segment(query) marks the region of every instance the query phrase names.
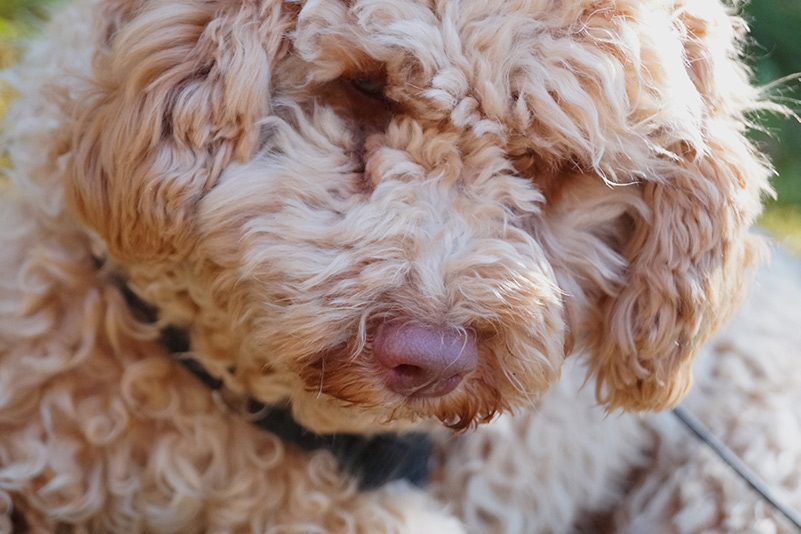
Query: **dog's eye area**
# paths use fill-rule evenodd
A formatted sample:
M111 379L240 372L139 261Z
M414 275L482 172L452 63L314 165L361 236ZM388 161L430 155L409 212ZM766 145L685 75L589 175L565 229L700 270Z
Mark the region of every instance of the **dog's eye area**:
M380 78L365 76L367 77L359 77L351 79L351 83L355 89L364 94L373 98L379 98L384 96L385 84L384 80L378 79Z

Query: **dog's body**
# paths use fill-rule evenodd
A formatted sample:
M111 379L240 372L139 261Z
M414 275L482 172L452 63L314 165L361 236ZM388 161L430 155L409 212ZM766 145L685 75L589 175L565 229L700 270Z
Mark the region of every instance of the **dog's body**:
M769 171L745 138L745 113L760 105L736 54L738 19L729 17L717 1L477 2L81 0L57 16L47 35L7 77L22 95L9 111L4 144L12 162L0 209L0 529L17 525L44 532L75 524L75 532L559 532L576 528L638 532L760 531L783 528L778 516L667 418L605 413L605 408L658 409L673 405L688 390L693 356L744 295L745 273L760 248L746 230L756 215ZM770 344L797 334L797 274L773 275L729 330L706 348L688 405L797 506L801 503L798 397L800 343ZM291 403L296 420L315 431L370 433L424 428L437 443L430 483L421 490L401 481L363 492L325 451L301 451L228 410L159 343L159 330L169 323L190 330L192 356L225 385L228 398ZM143 321L122 295L122 284L159 309L158 322ZM790 309L768 310L758 301L780 293ZM454 436L435 422L459 429L473 428Z

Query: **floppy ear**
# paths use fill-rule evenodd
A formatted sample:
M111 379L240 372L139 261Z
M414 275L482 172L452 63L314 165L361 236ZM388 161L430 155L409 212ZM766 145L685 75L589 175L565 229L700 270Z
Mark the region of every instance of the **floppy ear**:
M677 159L665 158L660 169L641 186L643 198L651 210L650 221L640 217L634 223L633 234L623 253L629 263L619 294L602 302L589 341L594 350L589 362L597 377L597 397L611 409L642 410L669 408L680 400L691 384L691 365L700 346L735 309L743 297L746 270L753 265L760 249L757 238L746 231L760 211L760 194L768 189L769 169L745 137L746 122L742 114L758 105L756 92L750 85L745 71L735 58L731 21L723 20L729 34L715 35L704 19L686 16L685 65L688 73L706 108L700 122L702 143L679 142L669 148Z
M259 135L256 121L269 112L271 64L282 51L283 37L292 20L281 11L281 0L227 2L191 0L163 2L157 0L148 4L113 36L107 49L101 50L95 60L90 86L71 99L71 153L65 178L68 202L75 215L104 238L113 256L129 259L153 259L183 254L192 247L191 220L194 207L229 162L247 160Z

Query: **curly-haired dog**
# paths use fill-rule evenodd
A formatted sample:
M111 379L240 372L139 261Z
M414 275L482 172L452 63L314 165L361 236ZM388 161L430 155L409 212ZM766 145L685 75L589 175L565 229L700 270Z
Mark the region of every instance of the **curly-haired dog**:
M761 246L746 230L758 214L770 170L746 138L747 113L763 105L737 55L745 26L716 0L94 0L78 0L54 17L46 35L5 78L21 94L7 114L3 147L10 159L0 213L0 530L99 532L561 532L579 526L646 532L780 528L780 521L738 482L662 420L604 412L664 410L688 392L694 356L740 301ZM787 399L800 374L776 351L735 341L713 345L694 398L701 416L715 415L748 461L770 464L764 476L799 497L799 469L798 417L768 399ZM257 402L271 406L288 403L304 437L422 431L434 438L430 481L421 489L401 479L366 488L329 449L301 446L255 426L239 407ZM761 437L738 435L734 418L761 401L770 408ZM188 358L200 365L216 393L181 365ZM186 343L172 343L162 332L188 332ZM761 312L781 326L793 315Z

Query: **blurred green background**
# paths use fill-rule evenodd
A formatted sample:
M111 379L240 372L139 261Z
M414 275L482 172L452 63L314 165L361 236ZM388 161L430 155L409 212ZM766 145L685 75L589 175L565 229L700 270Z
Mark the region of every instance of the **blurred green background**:
M753 132L753 136L771 157L779 175L772 181L777 194L777 200L769 204L760 223L776 235L792 250L801 255L801 124L797 119L766 114L762 121L766 132ZM746 18L751 28L752 41L748 51L748 57L754 69L757 82L763 84L801 72L801 0L753 0L746 7ZM801 83L796 76L792 81L780 84L774 92L774 97L801 115Z
M779 174L773 181L778 196L777 200L769 203L760 224L772 232L790 248L801 254L801 152L801 125L796 119L773 115L768 115L761 120L765 131L752 134L764 151L770 154ZM762 85L801 71L801 0L753 0L745 8L744 15L752 30L752 41L747 51L748 59L754 68L756 80ZM46 7L55 0L0 0L0 68L13 63L19 54L18 40L34 32L37 22L46 16ZM794 104L794 100L801 99L801 82L793 80L779 85L773 92L775 98L801 113L801 105ZM13 95L11 88L0 86L0 116Z

